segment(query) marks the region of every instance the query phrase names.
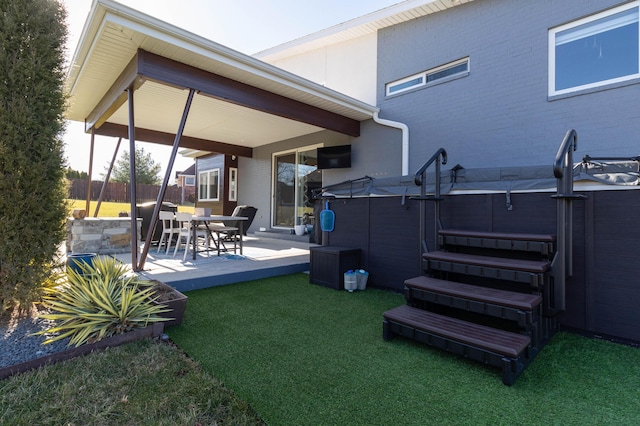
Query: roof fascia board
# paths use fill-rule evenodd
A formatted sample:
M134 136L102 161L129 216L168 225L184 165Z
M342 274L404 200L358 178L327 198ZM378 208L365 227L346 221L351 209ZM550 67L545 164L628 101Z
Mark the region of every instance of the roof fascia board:
M407 0L370 13L347 21L321 30L305 36L284 43L262 51L252 55L257 58L265 58L278 53L326 38L357 28L361 29L365 32L370 33L377 32L378 28L383 28L388 25L383 25L378 22L389 18L395 15L403 13L415 8L428 5L432 3L436 3L439 0ZM461 3L459 2L451 1L453 8Z
M129 63L106 93L100 100L92 111L85 120L85 131L87 132L94 127L98 128L127 101L128 97L126 90L131 87L135 90L141 86L144 82L138 75L138 71L139 67L138 62L138 55L136 55Z
M356 120L258 88L142 50L138 50L138 73L145 78L178 87L193 88L201 94L238 105L271 114L320 127L356 137L360 135L360 122Z
M180 142L180 147L200 151L214 152L252 158L253 148L231 144L182 135ZM175 140L175 134L148 129L136 127L135 132L136 141L142 141L156 143L164 145L172 146ZM100 128L95 131L96 135L115 137L120 137L128 139L128 126L114 123L106 122Z
M84 26L69 67L67 71L67 83L69 86L68 92L73 93L78 80L79 80L85 65L89 57L88 52L92 52L97 42L95 35L101 32L105 23L104 19L105 11L103 7L99 7L100 2L94 0L87 19ZM92 40L91 44L87 46L84 41L91 38Z
M85 64L88 63L90 57L89 52L93 52L94 49L98 42L98 38L94 37L90 46L87 48L85 53L82 57L82 64L74 65L76 62L76 57L71 61L71 65L68 71L67 79L71 79L72 83L69 89L69 93L74 93L75 91L76 85L81 78L85 70ZM100 33L103 29L106 21L102 21L96 31L96 33ZM80 47L78 45L78 50Z

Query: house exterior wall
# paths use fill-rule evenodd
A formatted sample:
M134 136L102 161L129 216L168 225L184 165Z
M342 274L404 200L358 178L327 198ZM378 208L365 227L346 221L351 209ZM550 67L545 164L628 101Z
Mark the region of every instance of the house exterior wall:
M548 29L624 3L618 0L515 1L507 0L482 0L467 4L381 30L378 41L378 105L381 109L380 116L406 123L410 129L410 171L416 170L441 146L448 151L450 165L460 164L466 168L551 164L567 129L575 128L579 136L577 159L587 154L593 156L628 156L638 154L637 144L640 131L640 84L631 84L621 87L553 99L548 99ZM384 84L465 57L470 58L470 73L466 77L392 96L385 96Z
M194 203L196 199L196 185L187 185L186 182L187 178L193 178L195 183L195 176L191 175L192 176L179 175L176 181L178 188L180 188L181 196L181 204L185 204L187 202Z
M271 204L273 192L272 183L272 162L273 154L304 147L316 145L330 146L350 144L352 151L352 168L322 170L323 186L367 176L378 177L386 177L398 175L401 171L401 147L400 132L396 129L381 126L370 120L361 124L361 136L354 138L328 130L259 147L253 149L253 158L239 158L238 205L249 205L259 208L251 228L266 227L268 230L271 226Z
M197 158L196 163L196 207L207 207L212 209L212 214L219 215L231 215L238 202L229 200L229 167L238 167L238 160L230 155L215 154ZM199 173L205 171L214 169L220 169L219 182L219 201L203 201L199 199Z
M377 41L377 35L373 33L355 39L292 55L273 55L262 58L258 54L259 59L320 84L372 105L376 103Z

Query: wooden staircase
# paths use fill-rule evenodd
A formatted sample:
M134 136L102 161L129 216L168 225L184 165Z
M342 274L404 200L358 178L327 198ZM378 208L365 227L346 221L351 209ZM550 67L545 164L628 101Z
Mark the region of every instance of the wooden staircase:
M484 232L449 229L444 229L440 220L441 184L440 165L447 162L447 151L442 147L415 173L414 183L420 187L420 196L410 198L420 201L420 228L423 276L407 279L404 284L407 304L383 313L383 336L386 341L397 335L410 338L486 364L501 368L503 384L512 385L557 330L556 315L565 310L565 291L566 279L572 276L572 202L585 197L573 194L573 167L572 152L577 149L577 132L571 128L565 135L554 160L553 171L557 181L557 193L551 197L557 200L556 235ZM427 202L434 202L435 251L428 248L425 216ZM433 195L427 195L426 169L433 164L435 168L433 184ZM452 182L456 180L455 167L449 172Z
M511 386L557 329L551 306L545 307L545 301L553 297L549 291L552 286L551 262L556 251L556 235L492 233L457 230L442 230L438 233L439 251L423 253L425 275L407 279L405 283L406 305L385 312L383 316L383 336L387 341L395 336L403 336L502 369L502 382Z

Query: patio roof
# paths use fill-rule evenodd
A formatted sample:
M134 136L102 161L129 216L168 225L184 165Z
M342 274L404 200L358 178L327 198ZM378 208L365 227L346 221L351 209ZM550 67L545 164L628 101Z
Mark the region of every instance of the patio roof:
M110 0L94 0L67 76L67 90L70 96L67 118L74 121L83 121L87 132L94 129L96 134L127 137L129 120L127 89L135 88L135 123L137 140L172 145L190 89L196 90L180 143L183 148L250 156L252 148L327 129L353 136L359 136L359 122L372 118L377 108L317 84Z

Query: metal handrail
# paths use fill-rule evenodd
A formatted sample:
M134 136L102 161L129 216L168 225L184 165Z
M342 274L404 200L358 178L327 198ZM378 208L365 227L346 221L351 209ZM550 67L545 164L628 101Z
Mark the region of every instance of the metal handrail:
M563 178L565 169L569 169L572 170L572 152L577 150L577 133L574 129L570 129L566 134L560 146L555 158L553 169L555 177L559 179Z
M434 247L437 247L438 235L438 231L441 226L440 217L440 185L441 181L440 170L440 166L447 163L447 154L445 148L439 148L436 152L416 173L414 179L415 184L421 187L419 201L420 199L420 224L419 228L420 236L420 244L421 254L429 251L426 241L427 237L425 219L426 221L426 181L425 176L427 168L435 162L435 185L434 196L432 199L435 203L435 243ZM420 256L420 263L421 265L422 256Z
M566 278L573 275L573 214L572 201L583 196L573 196L573 161L572 152L577 149L577 132L572 128L566 134L559 148L553 164L554 175L557 179L557 192L554 197L557 201L557 251L552 263L553 277L553 296L554 310L561 311L565 309L565 290Z
M441 148L436 151L436 153L416 172L415 176L414 181L417 186L423 186L423 181L424 175L428 167L435 161L440 157L442 157L442 161L441 164L447 164L447 154L445 148ZM439 180L439 176L437 174L435 179Z

